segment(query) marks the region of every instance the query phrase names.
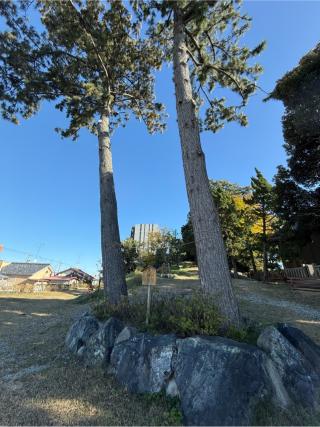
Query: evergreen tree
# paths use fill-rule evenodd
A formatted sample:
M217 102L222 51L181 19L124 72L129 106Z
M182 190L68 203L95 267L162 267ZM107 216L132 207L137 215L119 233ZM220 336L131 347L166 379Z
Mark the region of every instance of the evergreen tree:
M200 129L215 131L223 127L225 122L235 121L243 125L247 124L246 116L240 111L256 88L256 79L261 70L259 65L249 65L250 59L260 53L263 48L263 43L252 49L239 46L239 39L249 27L250 18L241 12L238 1L191 1L187 0L146 2L137 0L133 4L149 21L151 27L150 32L153 41L163 47L165 59L173 62L177 114L186 184L194 233L201 285L204 291L216 295L217 307L229 322L239 326L240 320L238 307L232 287L226 254L218 218L218 213L211 195L204 154L200 139ZM226 102L226 98L214 96L216 88L229 89L240 97L239 105L231 105ZM199 109L203 100L206 108L204 120L200 120ZM159 10L163 18L162 22L156 21Z
M320 226L319 222L320 212L320 188L309 189L298 184L294 179L289 169L279 165L278 171L274 178L275 184L275 211L280 219L280 226L277 235L279 240L280 252L281 257L285 265L292 266L299 266L303 263L308 263L312 262L316 263L320 262L319 250L316 248L319 246ZM313 249L309 251L311 258L305 259L303 255L303 248L308 247Z
M117 125L125 125L131 111L138 119L144 121L150 132L162 129L161 115L162 105L155 102L153 91L153 79L150 69L160 67L159 51L147 41L142 40L139 33L139 23L133 19L122 1L78 0L58 0L52 1L38 0L34 3L40 15L42 24L41 30L34 29L27 21L29 2L23 0L18 4L11 1L0 2L0 13L5 19L6 29L0 33L0 110L3 118L17 123L20 114L25 119L36 113L43 100L55 101L57 110L64 111L70 120L67 130L58 129L62 136L77 139L80 128L86 128L98 136L99 146L101 232L102 258L104 285L111 303L118 303L122 294L126 295L125 273L118 226L117 207L113 174L111 136Z
M254 206L255 215L261 220L262 225L261 230L261 234L263 258L263 280L267 280L268 266L268 235L272 229L272 227L274 220L274 193L272 185L270 184L258 169L255 168L256 176L251 178L252 198L247 202Z
M316 47L309 52L300 60L299 65L289 72L284 75L277 83L276 87L268 99L272 98L282 100L285 107L285 111L282 122L285 142L284 147L288 155L288 167L293 178L297 183L309 187L319 186L320 178L320 132L319 115L320 103L319 99L320 71L320 42Z

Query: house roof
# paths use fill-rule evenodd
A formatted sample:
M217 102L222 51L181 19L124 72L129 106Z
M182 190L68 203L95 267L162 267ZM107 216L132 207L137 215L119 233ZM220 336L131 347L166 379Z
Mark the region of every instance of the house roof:
M6 265L1 269L1 273L7 275L30 276L41 270L46 267L51 267L50 264L46 263L27 263L13 262L7 265Z
M94 280L94 277L91 275L78 268L72 268L72 267L58 273L57 272L57 276L64 275L62 274L67 273L68 276L73 274L73 273L77 276L82 278L86 278L92 280ZM64 277L66 277L65 275Z

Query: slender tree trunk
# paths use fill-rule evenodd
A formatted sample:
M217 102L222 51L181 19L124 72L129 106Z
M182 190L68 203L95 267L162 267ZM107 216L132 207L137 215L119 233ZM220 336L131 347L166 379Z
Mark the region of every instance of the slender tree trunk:
M230 273L227 260L226 252L221 232L218 215L210 190L206 167L204 154L201 147L198 120L192 95L192 88L190 78L182 13L176 4L174 20L174 77L176 97L176 105L186 185L195 240L200 279L203 290L215 296L217 307L222 315L231 323L235 325L240 325L240 317L237 302L233 291Z
M267 281L268 271L268 260L267 247L266 224L266 216L264 213L262 218L263 224L263 280L266 281Z
M256 265L252 249L250 249L250 257L252 265L253 271L255 274L257 271Z
M237 267L236 260L232 255L231 259L234 272L234 278L238 278L238 272Z
M108 115L104 113L101 117L98 130L99 148L100 193L101 229L101 238L102 260L103 275L104 291L111 304L119 304L122 295L127 295L127 291L125 279L125 273L123 257L121 246L118 222L116 197L115 193L113 173L111 145L109 131L109 122Z

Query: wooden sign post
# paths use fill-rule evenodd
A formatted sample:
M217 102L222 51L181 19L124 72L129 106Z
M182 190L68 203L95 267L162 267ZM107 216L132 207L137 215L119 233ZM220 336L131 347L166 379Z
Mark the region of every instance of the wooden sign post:
M157 278L156 274L156 270L154 267L150 266L143 271L142 276L142 284L146 286L148 286L147 303L146 324L147 325L148 325L150 316L151 298L151 286L155 286L156 284L156 278Z

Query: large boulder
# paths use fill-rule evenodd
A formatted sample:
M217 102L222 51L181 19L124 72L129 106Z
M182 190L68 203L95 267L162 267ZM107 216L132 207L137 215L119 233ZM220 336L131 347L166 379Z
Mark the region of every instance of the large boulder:
M217 337L194 337L177 341L178 353L175 365L175 373L174 377L180 398L185 425L249 425L253 423L257 405L265 398L270 398L272 387L265 368L266 358L265 354L257 348L246 344L236 342L229 339Z
M113 349L110 361L112 371L115 375L118 381L127 388L130 392L139 393L155 393L165 389L167 382L172 375L172 361L176 351L176 340L174 335L169 335L153 336L143 333L139 333L135 335L131 335L132 330L129 329L125 339L118 340Z
M65 342L68 349L73 353L79 356L83 351L89 340L99 329L99 323L90 313L86 313L78 319L70 328L67 334Z
M266 352L273 362L291 399L297 404L310 409L314 409L318 406L317 399L317 389L319 386L319 376L308 359L298 348L308 345L313 348L308 340L298 340L298 335L301 339L301 334L284 327L280 328L289 336L291 337L291 341L296 343L295 347L276 327L270 326L262 331L257 341L257 345Z
M81 357L88 366L105 366L109 364L111 354L115 341L122 330L123 330L124 326L123 322L115 318L111 317L105 322L100 326L99 330L90 337L87 342L81 353Z
M299 329L290 325L286 324L278 324L277 328L286 339L306 358L313 368L316 373L320 376L320 347L310 338Z

